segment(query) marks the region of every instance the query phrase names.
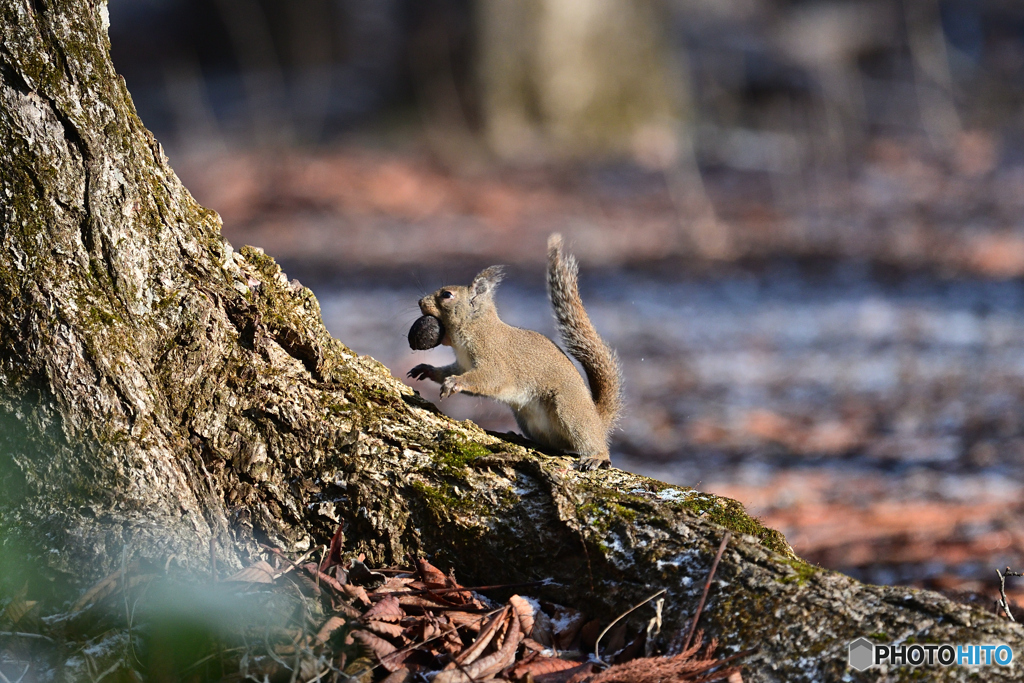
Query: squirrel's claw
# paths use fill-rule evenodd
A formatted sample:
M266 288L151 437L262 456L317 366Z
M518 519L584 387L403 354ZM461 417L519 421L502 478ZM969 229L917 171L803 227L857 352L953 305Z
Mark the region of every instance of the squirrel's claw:
M440 395L440 399L444 399L451 395L462 391L462 386L458 381L451 377L445 379L441 386Z
M610 460L606 458L581 457L575 467L580 471L592 471L604 468L609 468L611 464Z
M434 367L426 364L419 364L411 369L408 373L408 376L418 380L423 380L429 378Z

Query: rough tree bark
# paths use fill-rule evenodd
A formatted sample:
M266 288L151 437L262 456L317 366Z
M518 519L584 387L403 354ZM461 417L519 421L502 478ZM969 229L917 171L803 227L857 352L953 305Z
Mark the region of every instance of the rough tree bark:
M695 607L701 584L726 527L738 532L724 556L703 624L730 648L761 647L749 666L749 681L839 680L846 672L846 645L858 635L875 634L937 642L1005 642L1024 653L1020 628L987 614L918 590L869 586L797 560L781 536L748 518L737 503L614 470L583 474L571 470L571 460L539 453L443 416L371 358L356 356L324 330L316 300L257 249L234 250L221 238L219 216L197 204L170 169L158 143L143 126L109 58L105 5L94 0L0 0L0 511L3 561L37 568L32 591L63 584L77 591L130 556L208 575L211 545L225 570L236 569L259 553L259 541L298 551L325 542L344 519L350 550L363 550L374 564L401 561L407 552L430 553L439 565L453 565L463 583L555 579L550 597L608 616L666 587L668 628L680 624ZM846 680L901 680L912 675L906 670L852 676ZM960 680L967 669L929 669L934 680ZM1015 672L1001 669L985 672L987 680L1011 680Z

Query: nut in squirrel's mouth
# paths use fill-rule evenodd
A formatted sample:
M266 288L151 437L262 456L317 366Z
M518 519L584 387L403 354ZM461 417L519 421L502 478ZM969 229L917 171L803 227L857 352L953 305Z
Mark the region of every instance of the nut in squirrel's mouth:
M430 315L423 315L414 322L409 331L408 338L410 346L413 350L425 350L434 348L441 344L450 345L450 339L444 326L437 317Z

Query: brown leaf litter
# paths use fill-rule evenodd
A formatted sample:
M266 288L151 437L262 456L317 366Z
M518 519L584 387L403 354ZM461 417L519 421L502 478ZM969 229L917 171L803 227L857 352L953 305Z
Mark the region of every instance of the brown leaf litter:
M524 683L645 683L649 681L742 681L738 660L754 651L750 650L724 658L715 657L716 640L704 644L701 632L695 630L699 611L685 629L664 640L660 635L662 600L646 629L627 626L622 617L606 625L569 606L555 605L516 593L501 605L483 595L494 590L506 594L544 582L503 586L465 587L423 558L411 558L405 567L369 568L362 556L345 559L340 528L319 562L305 560L313 550L294 560L278 549L266 547L266 557L200 591L196 609L209 608L204 618L222 623L209 632L207 644L189 654L159 655L159 628L135 626L137 609L162 590L172 603L185 604L189 588L149 567L126 565L97 584L65 615L50 622L57 627L30 643L38 648L102 622L109 631L113 619L127 618L128 649L81 646L87 675L121 671L120 681L158 674L154 680L309 682L409 683L433 678L434 683L479 683L496 680ZM0 622L21 625L34 605L23 590L0 611ZM217 603L222 598L234 601L229 609ZM642 656L665 651L669 656Z

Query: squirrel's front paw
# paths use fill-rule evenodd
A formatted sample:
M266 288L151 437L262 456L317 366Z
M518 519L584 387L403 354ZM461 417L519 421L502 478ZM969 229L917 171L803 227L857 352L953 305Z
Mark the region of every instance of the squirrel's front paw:
M435 367L427 364L419 364L411 369L408 373L408 376L418 380L431 379L433 378L433 372L435 371Z
M577 463L576 468L581 471L591 471L603 468L609 468L611 465L610 459L607 458L581 457Z
M440 398L444 399L453 394L461 392L463 388L460 382L454 377L448 377L442 382L440 393Z

